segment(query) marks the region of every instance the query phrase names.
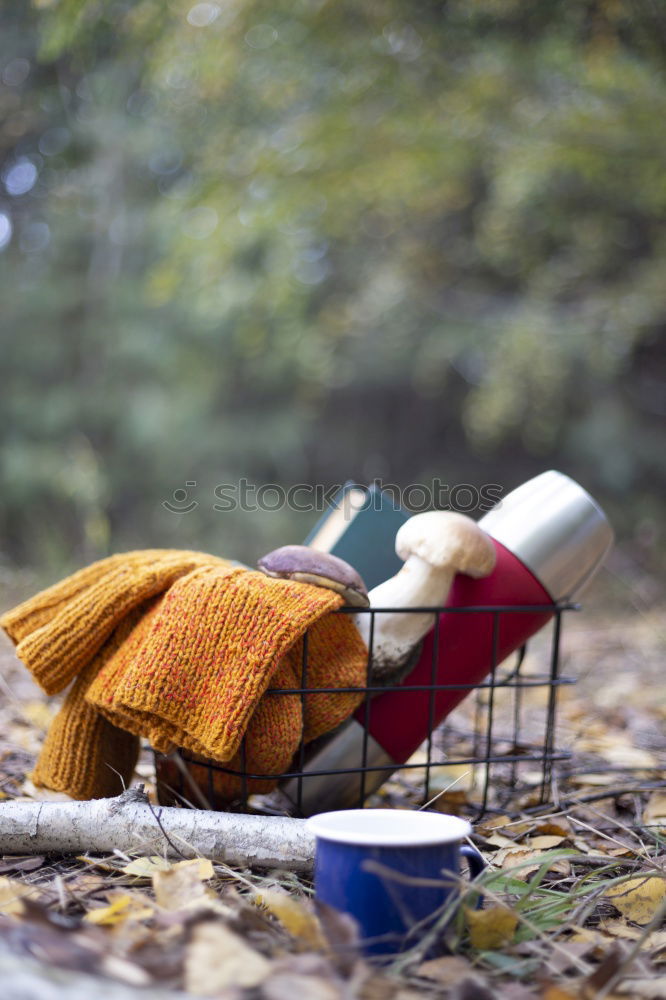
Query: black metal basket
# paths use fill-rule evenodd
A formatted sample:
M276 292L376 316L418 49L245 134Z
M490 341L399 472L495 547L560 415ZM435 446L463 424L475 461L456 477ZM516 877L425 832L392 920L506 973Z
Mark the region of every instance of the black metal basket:
M313 753L313 746L301 743L288 772L266 775L235 768L180 750L167 756L156 754L157 789L161 803L240 811L303 813L303 789L311 778L350 783L343 806L400 805L419 808L437 801L446 810L460 812L475 820L490 812L501 811L509 804L539 805L549 800L555 762L566 760L571 754L556 746L556 716L559 688L576 682L560 672L562 616L580 607L569 602L542 608L508 605L486 608L418 608L403 613L431 612L438 619L445 612L469 613L483 611L493 614L493 649L486 678L479 684L448 684L436 681L434 667L432 684L413 686L408 677L394 687L369 683L363 688L314 688L308 686L308 634L302 638L301 678L299 687L266 691L273 696L300 695L304 717L308 693L357 693L363 696L365 735L359 758L352 766L321 765L322 756ZM407 762L396 765L375 765L368 757L368 729L374 695L391 691L425 691L429 692L431 725L420 750ZM531 642L538 653L530 658L525 645L503 663L498 662L496 641L502 616L541 611L552 613L552 619ZM439 726L434 723L435 695L445 690L471 693ZM250 793L249 783L258 779L271 779L290 789L292 809L280 795L257 796ZM236 778L240 792L233 801L221 800L215 788L219 774ZM368 609L364 612L373 616L390 609ZM359 613L357 608L344 608L335 613ZM381 788L375 792L376 774L384 781ZM330 736L315 742L321 750ZM368 660L368 679L371 671L372 656Z

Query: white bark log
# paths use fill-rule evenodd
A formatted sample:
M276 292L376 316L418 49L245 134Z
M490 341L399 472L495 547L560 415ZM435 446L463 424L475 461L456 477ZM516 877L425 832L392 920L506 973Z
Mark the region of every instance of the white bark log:
M80 853L85 852L105 854L117 849L125 853L162 854L172 857L190 857L202 856L236 866L265 869L280 868L296 872L307 872L313 867L314 839L306 830L304 820L269 816L257 816L156 806L150 807L143 790L132 788L115 798L76 802L36 802L19 800L0 803L0 854Z

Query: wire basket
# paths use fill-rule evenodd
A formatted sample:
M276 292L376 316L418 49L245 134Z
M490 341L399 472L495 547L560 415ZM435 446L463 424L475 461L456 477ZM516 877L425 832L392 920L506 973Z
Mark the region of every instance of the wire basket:
M245 769L245 746L241 743L240 768L232 768L182 749L166 755L155 753L157 790L160 802L222 810L285 813L301 816L313 811L308 790L313 782L344 785L344 799L338 807L394 805L418 808L437 802L439 808L464 814L475 820L513 804L538 805L549 800L555 762L570 759L570 753L556 746L556 719L559 689L576 681L561 674L561 638L564 613L580 609L576 604L562 603L552 606L499 605L488 608L473 607L400 609L399 613L433 613L437 636L440 616L447 612L493 614L493 639L486 677L479 684L446 683L446 670L438 669L435 643L430 684L410 684L410 673L395 685L380 685L371 681L373 627L371 623L367 681L365 687L316 688L308 686L308 633L302 639L300 686L287 689L268 689L266 697L300 696L302 712L306 718L308 694L356 693L363 700L355 716L363 725L364 735L354 760L342 763L325 749L340 731L308 744L301 742L288 771L278 774L261 774ZM376 765L368 755L369 733L374 697L390 692L406 694L414 691L426 692L429 702L429 725L420 748L407 762ZM525 645L500 664L497 639L504 616L543 612L553 617L532 641L535 654ZM436 721L435 702L442 692L455 692L464 699L439 725ZM262 789L278 784L278 792L256 795L257 784ZM236 790L232 798L219 792L232 783ZM359 608L343 608L333 613L358 614ZM392 609L362 609L372 616ZM279 791L289 788L289 798Z

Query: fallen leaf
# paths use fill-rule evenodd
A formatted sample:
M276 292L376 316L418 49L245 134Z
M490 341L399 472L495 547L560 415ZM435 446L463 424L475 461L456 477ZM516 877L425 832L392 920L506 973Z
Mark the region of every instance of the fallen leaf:
M500 847L498 848L507 847L516 847L516 843L515 840L500 833L495 832L484 838L489 845Z
M119 869L117 865L109 863L107 859L96 859L83 855L81 856L76 856L76 860L86 864L91 867L98 868L103 871L117 873Z
M640 928L629 925L623 919L601 921L599 927L603 932L612 936L636 941L641 937L643 932ZM655 930L648 935L641 943L641 950L648 951L658 951L666 949L666 930L661 931Z
M658 762L654 755L648 751L634 745L629 734L615 730L609 732L602 728L597 732L592 732L592 727L588 727L586 735L576 740L575 746L578 751L597 754L610 764L622 768L645 768L650 769L658 766ZM612 776L615 781L617 776Z
M434 981L443 986L452 986L472 970L470 963L464 958L457 956L444 956L423 962L415 971L418 976Z
M127 894L118 894L109 905L93 909L87 912L85 916L86 921L95 925L112 926L122 923L129 919L141 920L153 916L154 910L147 898L143 899Z
M0 863L0 873L4 873L14 871L22 871L27 872L35 870L43 865L45 858L42 856L17 856L13 857L3 857Z
M468 805L468 794L463 790L452 789L438 794L436 799L430 803L430 807L437 811L450 815L459 815L462 809Z
M666 792L658 791L651 795L645 808L643 814L643 820L644 824L657 828L658 832L666 832Z
M0 912L12 915L19 915L23 913L24 909L21 899L28 896L35 897L39 896L39 890L34 886L30 886L20 881L5 877L0 877Z
M209 996L232 986L250 988L259 986L271 974L271 963L220 921L203 921L195 926L184 959L185 990L198 996Z
M627 995L634 1000L662 1000L666 995L666 976L655 977L636 979L626 979L621 984L616 987L618 993Z
M432 795L445 791L453 791L466 792L473 788L474 778L473 768L468 764L453 764L437 765L431 767L429 778L429 787Z
M565 837L557 835L538 835L540 836L531 837L526 843L531 847L537 850L548 850L553 849L561 845L565 838Z
M280 889L270 888L256 892L255 901L274 915L292 936L303 941L311 948L318 948L325 947L325 943L317 917L306 906L301 900Z
M151 876L156 900L159 906L168 910L195 908L217 902L217 896L204 884L204 880L212 877L214 873L212 863L206 859L196 859L189 861L183 861L172 865L166 870L155 870Z
M505 871L510 871L512 877L525 881L533 873L549 860L543 853L528 846L515 846L511 848L501 848L495 856L494 863ZM549 870L564 875L570 874L570 863L564 858L554 859L549 862Z
M570 825L566 819L559 818L555 821L551 820L540 823L536 828L536 832L540 834L549 834L565 838L570 836L572 831Z
M628 919L642 925L648 924L653 918L666 897L666 880L656 876L647 876L630 879L623 883L610 888L604 894L620 912Z
M142 877L151 878L155 871L168 871L174 866L164 858L160 856L147 856L136 858L120 870L124 873Z
M491 833L500 829L511 823L511 816L504 814L502 815L484 820L476 825L475 832L485 837Z
M595 956L598 957L607 952L611 937L596 929L585 928L574 925L573 932L569 940L572 942L582 942L588 945L590 949L594 949Z
M599 848L593 848L586 840L581 837L574 837L571 842L576 849L582 854L596 854L600 853Z
M500 905L493 905L477 910L465 906L465 916L470 935L470 940L473 947L482 950L492 950L500 948L508 944L512 941L519 919L516 913L507 907Z
M535 831L535 825L533 821L525 821L523 822L513 822L506 827L506 833L515 838L521 838L525 835Z

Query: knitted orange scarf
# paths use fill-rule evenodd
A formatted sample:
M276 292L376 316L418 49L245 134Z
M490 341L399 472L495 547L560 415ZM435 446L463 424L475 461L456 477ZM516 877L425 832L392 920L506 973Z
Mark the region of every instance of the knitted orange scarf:
M330 590L266 576L203 553L148 549L111 557L89 566L8 612L0 622L17 646L17 653L45 691L53 695L75 680L50 728L32 776L35 783L83 799L115 794L129 781L138 755L139 737L147 737L155 749L166 752L178 745L239 770L242 739L246 771L277 775L287 769L301 738L311 740L341 723L361 701L358 693L296 695L265 692L302 686L302 636L309 630L307 687L363 687L368 653L349 616L329 614L343 604L342 597ZM225 779L224 793L228 799L239 793L240 779ZM257 782L252 790L266 791L275 781Z

